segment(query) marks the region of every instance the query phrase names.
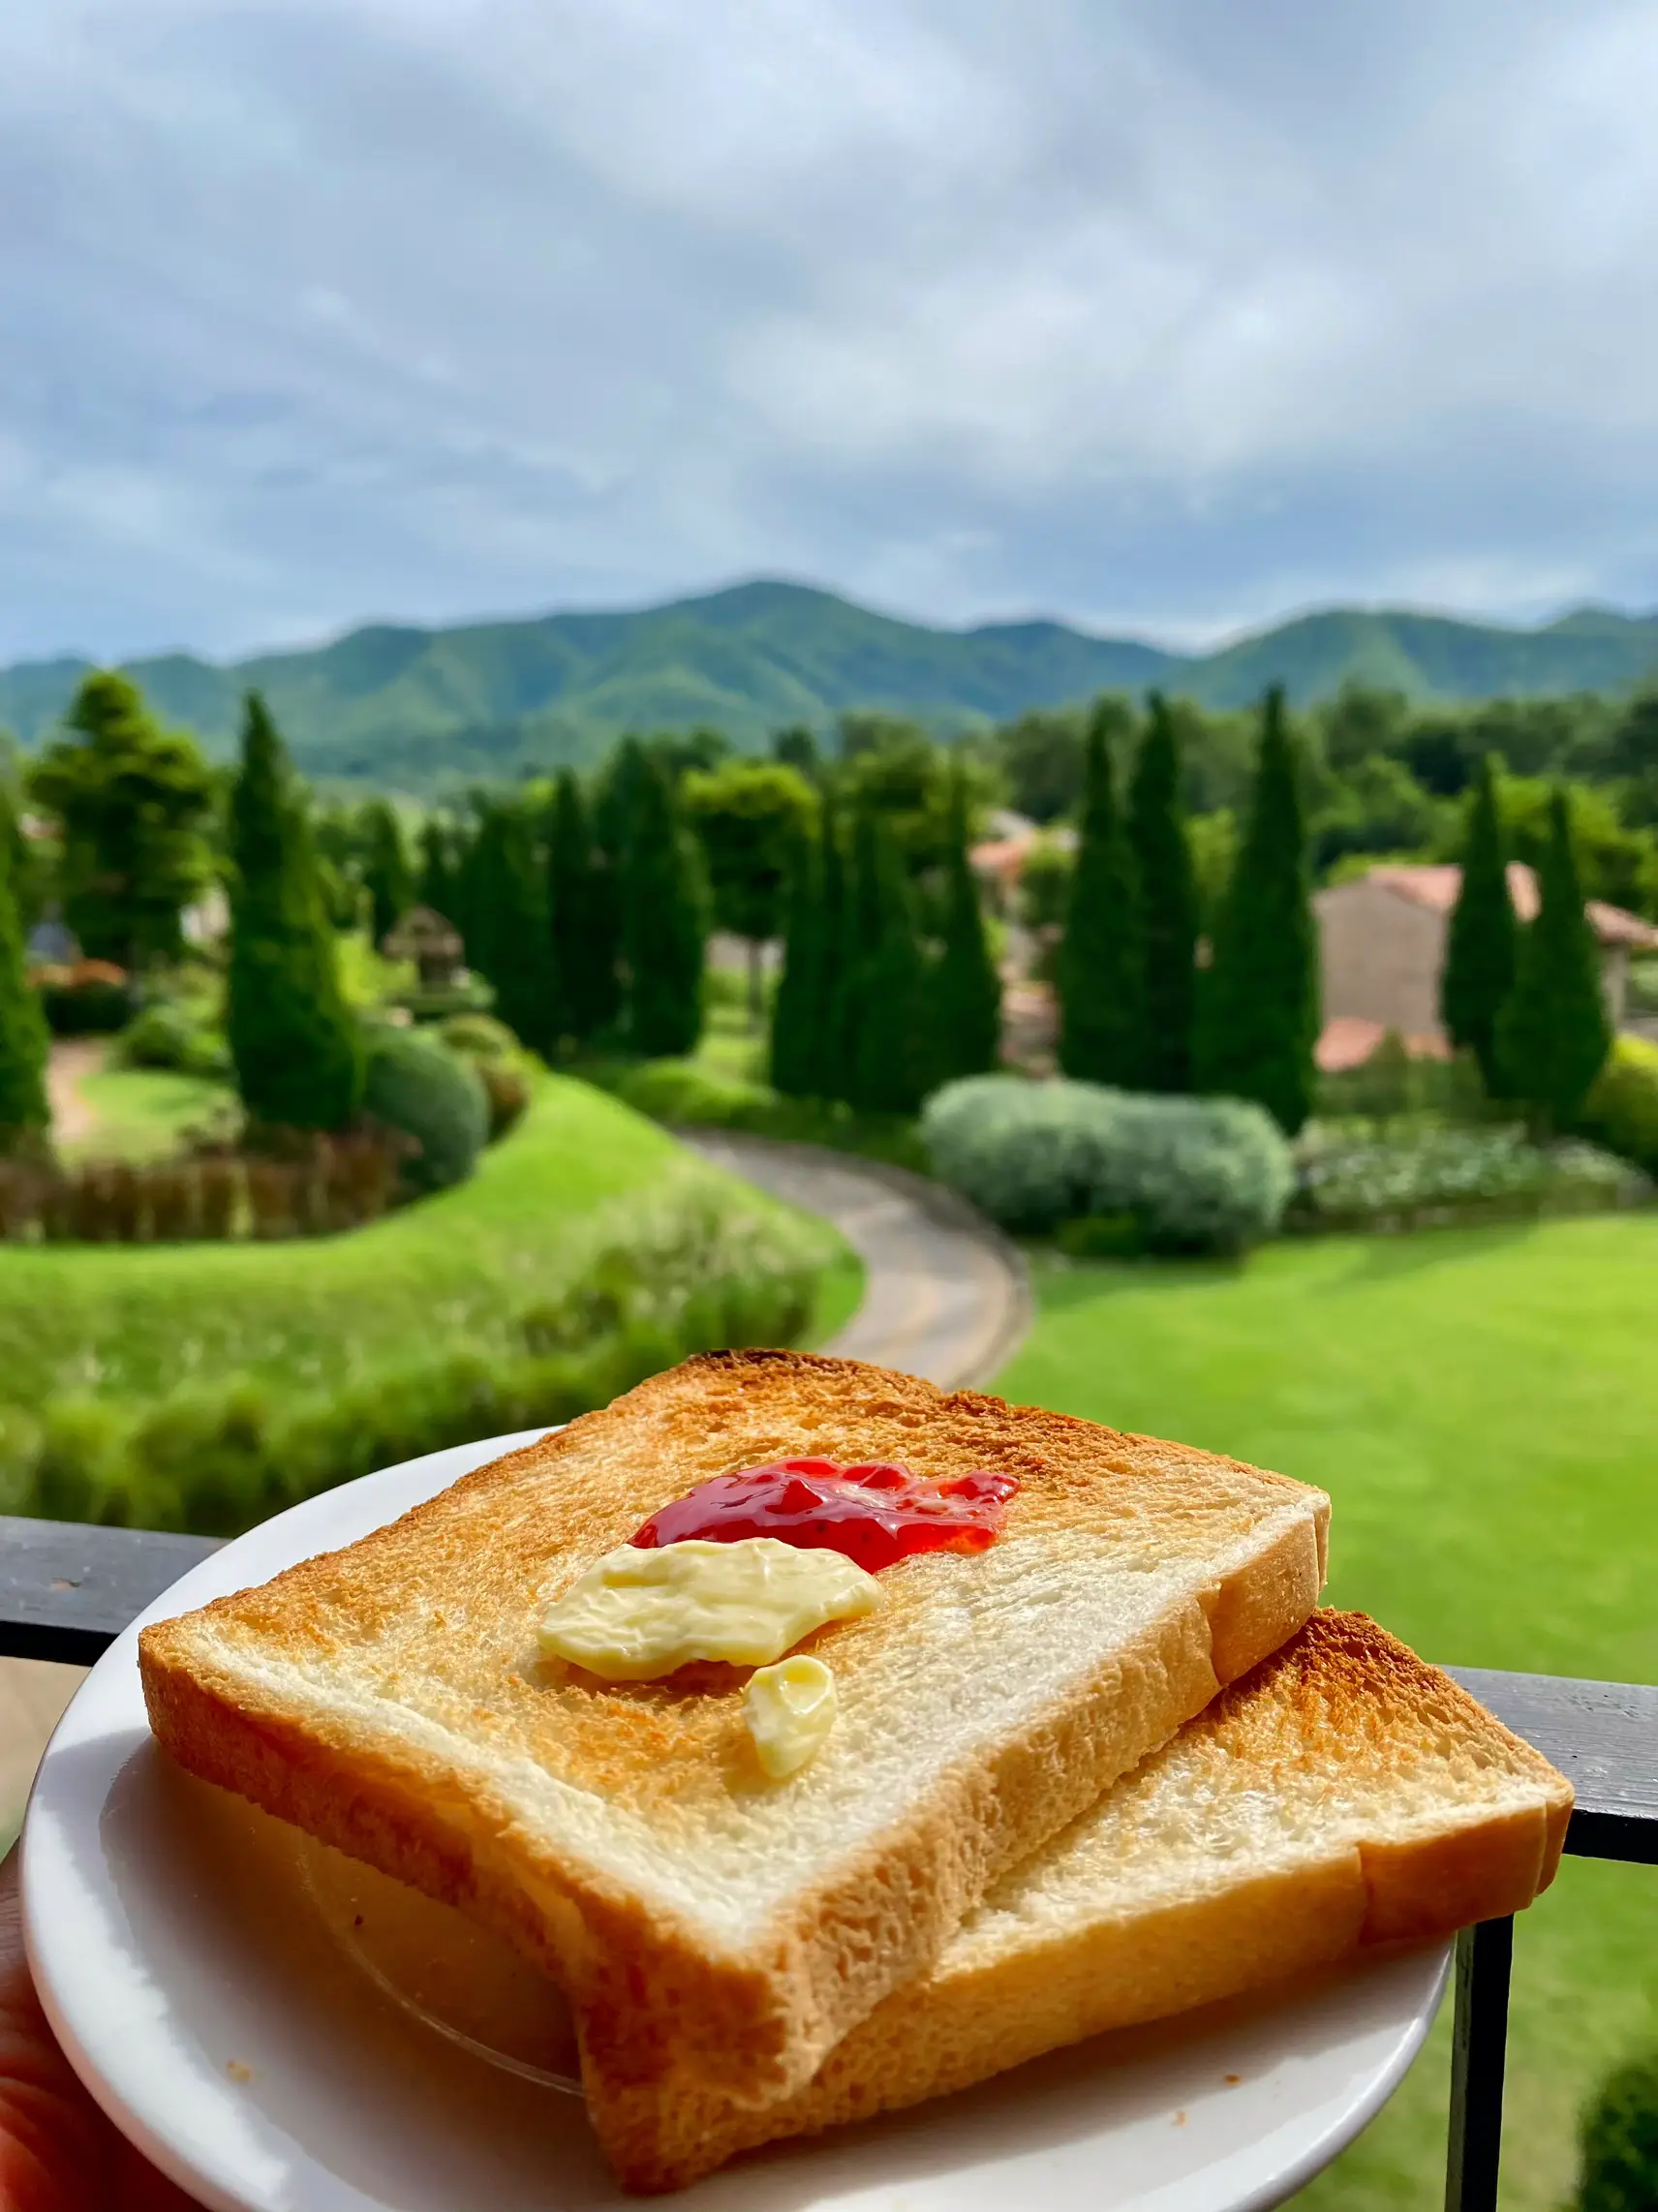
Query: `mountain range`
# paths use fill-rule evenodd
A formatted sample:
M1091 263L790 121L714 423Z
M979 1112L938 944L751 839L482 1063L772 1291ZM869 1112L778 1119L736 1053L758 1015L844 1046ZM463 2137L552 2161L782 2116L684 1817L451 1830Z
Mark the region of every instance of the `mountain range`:
M1658 618L1587 607L1537 628L1500 627L1414 612L1335 609L1304 615L1205 654L1183 654L1039 620L945 630L890 618L819 589L759 580L640 611L572 613L431 629L375 624L314 649L268 653L223 665L178 652L127 664L163 720L194 730L215 758L231 751L245 689L262 689L300 763L311 775L419 790L454 781L595 758L620 732L710 723L749 750L785 723L826 726L847 708L886 708L957 731L1113 690L1168 689L1218 709L1249 705L1270 682L1282 682L1297 704L1318 701L1349 679L1444 700L1624 690L1658 670ZM0 725L32 746L51 729L91 662L68 657L0 669Z

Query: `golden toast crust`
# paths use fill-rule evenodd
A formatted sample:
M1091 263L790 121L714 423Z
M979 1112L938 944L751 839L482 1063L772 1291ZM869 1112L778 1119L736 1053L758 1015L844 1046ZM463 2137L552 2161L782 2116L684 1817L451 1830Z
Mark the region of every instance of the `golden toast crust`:
M893 1987L920 1973L985 1889L1306 1618L1322 1578L1327 1504L1321 1494L1237 1462L855 1364L796 1353L706 1354L462 1481L381 1532L142 1635L139 1663L155 1734L186 1767L494 1926L566 1985L596 2067L639 2086L686 2075L757 2103L802 2086L833 2044ZM988 1576L1062 1570L1084 1590L1094 1556L1137 1590L1179 1569L1191 1583L1067 1678L1059 1636L1050 1693L941 1768L915 1800L816 1860L777 1907L726 1935L673 1887L675 1862L725 1859L757 1885L784 1800L758 1790L736 1686L718 1693L672 1684L603 1685L538 1662L533 1627L547 1600L666 1501L715 1474L793 1455L899 1459L934 1478L997 1466L1023 1481ZM859 1713L926 1658L976 1590L975 1562L936 1553L888 1571L882 1613L823 1634L838 1675L848 1757Z

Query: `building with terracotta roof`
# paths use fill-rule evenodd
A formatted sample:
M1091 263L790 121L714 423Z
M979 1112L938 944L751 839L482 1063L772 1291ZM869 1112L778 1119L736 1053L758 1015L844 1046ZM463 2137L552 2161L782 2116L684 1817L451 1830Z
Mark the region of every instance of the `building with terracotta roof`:
M1320 929L1323 1014L1326 1024L1374 1025L1377 1038L1390 1028L1427 1049L1443 1048L1438 1000L1450 918L1460 891L1460 869L1448 865L1381 865L1360 877L1317 891L1313 902ZM1599 946L1607 1003L1614 1024L1622 1022L1627 997L1630 959L1634 953L1658 951L1658 930L1639 916L1593 899L1584 908ZM1539 904L1537 880L1530 867L1511 862L1508 871L1511 897L1521 923L1534 919Z

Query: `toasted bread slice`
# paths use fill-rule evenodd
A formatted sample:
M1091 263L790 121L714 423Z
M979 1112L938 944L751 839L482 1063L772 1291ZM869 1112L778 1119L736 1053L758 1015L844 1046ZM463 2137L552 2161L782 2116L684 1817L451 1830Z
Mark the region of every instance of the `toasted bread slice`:
M1554 1877L1572 1803L1571 1785L1456 1684L1361 1614L1318 1612L1301 1632L996 1888L949 1942L928 1978L892 1995L838 2046L804 2092L758 2111L699 2089L644 2090L584 2055L584 2088L597 2130L625 2182L644 2192L684 2186L747 2148L954 2092L1059 2046L1327 1967L1378 1944L1432 1937L1525 1907Z
M756 2102L804 2086L831 2047L891 1989L920 1974L996 1875L1027 1856L1299 1626L1317 1601L1329 1501L1319 1492L1231 1461L844 1361L752 1351L700 1357L465 1480L384 1531L142 1635L139 1659L154 1732L186 1767L496 1927L562 1982L590 2050L619 2082L687 2074ZM882 1572L879 1611L822 1632L814 1646L836 1674L841 1717L814 1764L783 1784L765 1781L742 1718L743 1680L607 1685L537 1658L536 1626L547 1603L664 1503L713 1476L793 1455L900 1459L929 1478L1007 1469L1024 1485L988 1552L917 1556Z

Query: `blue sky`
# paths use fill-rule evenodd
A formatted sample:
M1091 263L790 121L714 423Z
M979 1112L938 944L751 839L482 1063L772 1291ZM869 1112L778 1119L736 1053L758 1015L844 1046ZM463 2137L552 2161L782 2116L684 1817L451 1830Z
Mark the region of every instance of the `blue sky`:
M298 642L374 616L419 621L652 599L762 572L819 581L901 612L951 622L1035 612L1190 643L1329 600L1398 601L1525 620L1584 599L1658 606L1658 9L1627 0L19 0L0 14L0 659Z

